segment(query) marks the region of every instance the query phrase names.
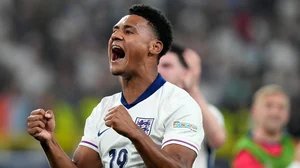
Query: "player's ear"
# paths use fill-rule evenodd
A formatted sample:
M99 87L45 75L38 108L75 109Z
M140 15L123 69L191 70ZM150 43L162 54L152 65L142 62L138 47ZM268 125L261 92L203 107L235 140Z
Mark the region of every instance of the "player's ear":
M153 40L150 42L149 51L149 55L157 55L162 51L163 47L163 43L161 41L157 40Z

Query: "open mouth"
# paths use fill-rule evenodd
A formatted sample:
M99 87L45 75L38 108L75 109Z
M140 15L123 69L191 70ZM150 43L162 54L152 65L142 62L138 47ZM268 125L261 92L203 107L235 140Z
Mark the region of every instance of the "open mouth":
M117 46L113 46L112 49L112 59L111 57L112 61L118 61L124 58L125 58L125 53L123 49L121 47Z

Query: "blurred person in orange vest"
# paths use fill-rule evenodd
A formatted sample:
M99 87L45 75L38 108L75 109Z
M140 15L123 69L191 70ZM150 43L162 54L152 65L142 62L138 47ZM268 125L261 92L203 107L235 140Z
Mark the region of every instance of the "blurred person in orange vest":
M284 129L289 120L290 112L290 101L288 96L280 86L276 85L268 85L261 88L255 93L253 101L252 110L251 108L253 123L253 129L249 134L241 138L238 142L235 149L236 155L233 160L233 168L300 168L300 144L296 145L292 139L292 137L285 132Z
M158 68L159 73L168 81L186 90L196 101L200 106L202 110L204 131L205 133L205 139L202 144L199 154L194 163L192 168L210 168L214 167L214 149L221 147L225 143L226 137L226 133L224 129L224 120L223 116L219 110L215 106L208 104L199 87L199 83L201 75L201 59L199 55L194 51L190 49L185 49L178 45L173 44L169 52L161 58Z

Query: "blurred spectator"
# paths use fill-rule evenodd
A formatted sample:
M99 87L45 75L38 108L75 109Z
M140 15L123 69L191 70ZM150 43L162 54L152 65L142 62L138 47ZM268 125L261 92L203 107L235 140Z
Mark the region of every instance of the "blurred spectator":
M251 108L253 122L253 126L248 135L245 136L237 142L236 151L236 156L233 161L233 168L258 168L262 167L283 168L297 168L300 164L300 156L297 155L299 148L295 148L293 141L290 135L289 135L284 132L284 128L288 122L290 114L290 99L279 85L267 85L258 90L253 97L253 104Z
M25 149L35 147L24 133L24 117L33 109L40 106L41 100L47 101L51 98L54 103L48 103L47 108L62 107L75 119L74 123L84 123L84 117L91 111L89 102L100 101L101 97L111 94L120 89L118 79L109 74L107 55L107 43L113 24L126 10L133 3L144 3L153 5L165 11L174 26L175 39L180 44L189 46L200 54L203 60L203 68L201 89L208 101L226 111L235 112L228 115L238 115L239 111L244 111L249 108L252 93L262 85L272 83L280 84L292 98L292 119L288 128L296 135L300 134L300 128L295 120L300 116L297 112L297 105L300 100L300 71L299 67L300 41L300 33L298 29L300 25L300 0L213 0L190 1L172 0L155 0L151 1L139 0L122 1L118 0L107 1L103 0L66 0L54 1L32 0L0 0L0 77L1 81L0 104L0 148L9 148L13 147ZM240 130L235 123L226 123L227 129ZM81 130L76 130L73 134L82 135ZM240 136L233 131L233 136ZM88 104L87 108L81 107ZM5 141L1 139L5 136ZM73 150L68 146L68 150Z

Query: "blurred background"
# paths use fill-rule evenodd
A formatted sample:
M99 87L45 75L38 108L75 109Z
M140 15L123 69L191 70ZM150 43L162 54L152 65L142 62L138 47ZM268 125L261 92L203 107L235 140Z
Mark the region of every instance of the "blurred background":
M120 91L120 86L116 77L110 75L107 57L107 43L111 33L112 27L119 19L127 13L128 7L135 3L143 3L152 5L164 11L174 26L175 42L196 50L202 57L203 67L201 88L209 102L219 107L224 115L228 139L226 143L217 153L217 162L216 167L225 168L229 166L232 156L232 148L237 139L249 129L249 109L254 91L263 85L271 83L280 84L288 93L292 100L292 117L287 129L293 136L300 137L299 113L300 99L300 71L299 67L300 59L300 0L294 0L150 0L146 1L136 0L54 0L50 1L40 0L0 0L0 168L13 168L17 167L30 168L48 168L47 161L38 142L28 135L26 119L31 111L36 108L53 109L56 116L56 136L63 149L71 156L76 148L83 133L83 129L86 118L103 97Z

